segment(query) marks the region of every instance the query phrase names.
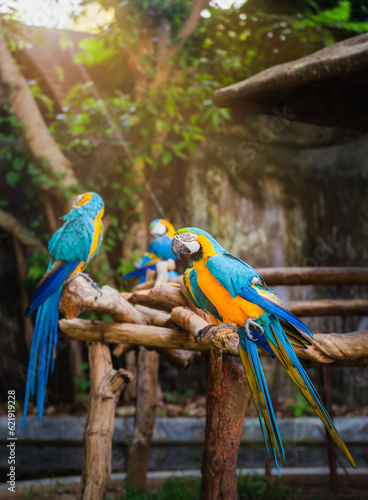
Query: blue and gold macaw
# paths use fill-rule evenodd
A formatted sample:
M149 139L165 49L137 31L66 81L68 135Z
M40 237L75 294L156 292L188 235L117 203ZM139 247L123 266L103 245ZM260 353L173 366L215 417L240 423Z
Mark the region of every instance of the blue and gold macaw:
M89 262L99 251L103 236L103 226L102 219L104 212L104 204L102 199L97 193L89 192L77 197L70 212L61 218L65 221L63 226L55 232L49 241L48 247L51 259L46 272L38 286L25 313L27 317L38 308L32 342L27 379L22 426L24 428L29 400L37 391L38 418L42 419L46 387L49 371L53 371L58 334L59 303L63 284L83 271Z
M143 256L141 261L136 269L123 277L127 280L139 277L139 283L142 283L146 281L146 270L155 268L158 261L172 259L176 261L177 259L172 250L172 239L175 232L174 226L164 219L154 219L149 226L150 234L150 246ZM169 271L168 275L169 279L180 276L174 271Z
M280 362L318 416L326 426L333 438L352 466L356 467L354 460L336 429L316 390L294 352L293 345L305 348L313 338L311 331L297 318L287 310L284 304L267 286L260 275L249 265L228 253L211 235L200 229L190 227L178 230L173 237L172 248L177 257L189 258L193 263L193 267L184 272L184 284L191 299L197 307L206 311L215 325L213 334L219 326L225 324L239 334L239 351L257 411L268 453L271 458L270 448L279 473L277 457L285 457L284 451L257 347L273 357L277 357ZM209 327L199 333L204 336Z

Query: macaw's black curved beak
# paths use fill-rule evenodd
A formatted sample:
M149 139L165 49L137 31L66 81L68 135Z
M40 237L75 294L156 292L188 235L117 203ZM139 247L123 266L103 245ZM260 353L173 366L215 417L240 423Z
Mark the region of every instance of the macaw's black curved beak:
M184 256L189 256L190 254L190 249L179 239L177 235L174 235L172 242L172 249L177 258L181 259Z

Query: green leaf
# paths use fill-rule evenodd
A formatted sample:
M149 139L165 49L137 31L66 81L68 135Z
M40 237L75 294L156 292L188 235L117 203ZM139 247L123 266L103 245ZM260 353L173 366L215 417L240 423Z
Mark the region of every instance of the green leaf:
M20 176L18 172L11 171L7 173L5 177L8 185L14 188L17 184L20 179Z
M162 159L162 161L164 165L168 165L172 160L173 156L171 152L167 151L163 154Z

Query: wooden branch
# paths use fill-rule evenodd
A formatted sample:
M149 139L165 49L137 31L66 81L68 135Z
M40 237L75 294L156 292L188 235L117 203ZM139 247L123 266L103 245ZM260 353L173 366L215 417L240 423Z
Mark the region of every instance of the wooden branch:
M120 343L130 343L136 345L142 345L151 348L156 348L181 349L195 351L203 351L208 350L209 346L197 344L189 333L178 329L126 323L119 323L100 321L92 321L75 318L71 320L63 319L58 320L60 329L71 338L82 341L96 341L119 344ZM236 355L237 351L231 353ZM215 349L215 346L211 346Z
M182 368L186 369L192 365L195 354L195 352L186 350L175 349L159 348L155 348L155 351L161 356L170 364L175 367Z
M178 323L187 324L190 329L192 336L181 330L151 326L128 324L121 324L110 322L81 320L77 319L69 320L63 319L59 320L60 330L70 337L82 341L97 341L111 343L129 343L137 345L142 345L153 348L170 348L197 351L205 351L217 348L208 342L208 333L202 343L195 342L192 335L197 333L203 325L203 319L199 317L199 321L192 318L189 322L186 315L176 318ZM364 366L368 357L368 331L342 334L329 333L315 334L313 345L305 349L295 347L295 351L300 359L310 362L316 365L343 366ZM223 347L223 353L238 356L238 349L233 347L238 342L237 335L228 329L225 336L221 331L221 341L213 340L218 344L225 343L225 338L229 337L226 341L228 347Z
M12 215L4 211L0 210L0 228L7 233L11 234L13 236L20 242L24 245L31 248L31 250L35 251L39 251L45 254L49 254L47 250L33 235L34 233L21 224L21 222Z
M162 16L160 22L158 30L157 53L157 57L158 65L160 65L165 58L167 54L170 47L171 26L170 22L166 17Z
M324 300L302 301L297 301L287 304L288 309L296 315L301 317L312 316L339 315L366 315L368 310L368 299L343 299L339 300L331 299L322 299ZM163 304L158 301L153 303L153 298L158 292L154 289L147 291L139 291L132 294L127 294L127 298L131 301L154 306L162 309ZM178 296L176 284L172 284L170 288L165 288L165 292L160 300L165 302L165 309L169 310L175 299L174 297ZM197 314L202 315L193 305L187 295L183 284L181 280L180 289L183 297L185 297L188 304ZM338 275L340 280L342 275ZM182 300L180 305L184 305ZM146 295L150 296L149 300Z
M108 345L97 342L89 345L89 359L91 375L91 387L87 419L84 439L85 443L85 451L83 468L79 493L79 499L88 500L104 500L111 475L111 461L112 441L114 426L115 407L122 391L132 377L130 373L121 369L117 371L112 369L111 357Z
M150 449L155 419L158 391L158 371L159 355L154 351L148 351L144 347L140 347L138 361L138 386L136 412L132 444L129 450L127 471L131 487L141 490L145 490L147 485L147 479L148 457Z
M136 348L137 347L131 344L117 344L113 351L113 355L116 357L120 357Z
M0 16L0 82L10 88L10 105L14 111L19 121L24 125L21 132L26 143L34 159L44 171L45 175L52 178L58 182L51 190L61 202L65 210L69 211L72 202L65 198L65 189L77 185L78 181L68 159L64 156L50 132L32 95L26 81L12 56L5 39L2 28L1 15ZM45 171L41 158L47 159L49 166ZM50 192L50 188L41 185L45 192ZM62 173L63 178L54 177Z
M135 306L135 310L136 310L149 318L151 324L157 326L168 327L172 327L171 315L167 312L157 309L155 309L138 304Z
M178 306L187 306L186 300L180 290L180 286L173 284L168 284L156 287L150 290L146 290L129 293L121 293L122 297L128 300L129 302L159 309L163 309L169 311Z
M85 312L94 311L98 314L107 314L111 316L114 321L144 324L148 324L150 320L124 299L118 291L108 286L102 287L102 294L95 288L82 276L79 276L71 281L65 289L62 295L59 306L60 311L68 320L76 317Z
M168 272L171 271L175 270L175 261L172 259L167 259L169 260L161 261L157 262L156 267L156 273L157 273L156 277L155 286L160 286L158 285L166 284L168 281Z
M206 376L206 423L204 451L202 465L202 480L201 484L202 500L238 500L236 467L238 454L242 433L244 417L251 397L250 389L242 366L228 356L224 355L219 351L211 351L202 354Z
M177 53L178 49L184 45L187 39L198 25L200 21L200 12L207 7L210 1L211 0L193 0L191 11L187 19L183 23L178 33L180 40L178 43L170 46L166 52L162 54L158 62L156 70L156 75L149 86L154 89L158 88L169 79L172 72L173 64L174 64L173 59Z
M297 316L302 317L309 317L333 315L343 316L346 315L359 315L366 316L368 313L368 299L344 299L338 300L322 299L324 300L302 301L289 302L287 306L290 311Z
M317 285L359 285L368 284L368 267L282 267L278 268L260 268L256 270L264 279L268 286L280 285L293 286L312 284Z
M210 4L210 0L193 0L192 4L192 8L189 16L184 22L181 27L177 36L181 38L180 45L183 45L188 37L191 35L194 30L198 25L200 20L200 15L202 11Z
M154 279L148 279L143 283L135 285L133 289L134 292L143 290L147 290L152 288L154 287L156 282L155 277L155 273L153 270L154 274ZM168 283L171 284L179 284L182 280L182 276L178 276L180 277L172 278L168 279ZM153 271L148 269L147 274L149 271Z
M168 362L173 366L183 368L188 368L192 364L194 357L195 353L190 351L180 350L176 349L172 349L156 348L155 350ZM170 314L166 312L155 309L153 309L140 305L136 305L135 308L140 312L144 314L150 318L150 322L152 325L166 327L172 327L173 325Z

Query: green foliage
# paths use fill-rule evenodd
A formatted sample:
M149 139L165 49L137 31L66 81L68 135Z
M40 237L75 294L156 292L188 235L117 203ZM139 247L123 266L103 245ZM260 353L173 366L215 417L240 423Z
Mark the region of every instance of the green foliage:
M76 400L84 400L88 401L89 395L89 391L91 386L91 382L89 368L89 363L81 363L80 368L84 375L78 375L74 377L75 387L76 387L75 396Z
M272 483L266 480L265 478L255 475L246 474L246 475L238 477L238 496L239 500L286 500L290 499L287 487L281 484Z
M27 488L25 488L25 490L22 494L22 498L29 500L31 500L36 497L37 493L33 485L32 485Z
M309 404L301 394L297 394L296 399L297 403L292 403L288 404L288 408L293 409L294 411L294 416L297 417L301 417L307 415L314 415L314 411L313 410L310 406Z
M29 80L29 88L34 98L40 103L45 106L46 109L49 116L53 116L53 101L50 97L45 94L39 85L35 80L31 80L30 82Z
M363 33L368 31L368 21L360 21L352 19L352 2L347 0L343 0L334 8L324 10L317 14L308 14L305 19L296 22L292 24L292 28L298 30L309 28L327 28L325 27L344 30L356 33Z
M219 8L219 3L211 2L193 33L170 58L173 68L168 78L163 71L161 79L158 41L163 23L169 23L169 43L177 46L180 41L179 31L190 12L192 0L97 0L102 8L114 10L115 18L104 25L98 34L82 40L75 61L87 64L93 79L100 81L99 76L103 73L103 91L88 83L76 86L70 93L65 111L55 116L50 98L34 80L29 82L31 90L45 116L52 118L51 131L75 170L81 184L65 190L66 198L72 197L76 191L92 190L100 192L104 199L111 224L104 240L104 248L113 259L118 274L133 264L120 261L119 245L131 225L143 216L137 212L137 199L148 194L152 181L164 172L175 181L177 170L186 164L207 135L224 129L230 117L228 110L216 108L210 100L214 90L249 76L272 65L295 59L342 38L368 30L368 9L357 0L286 0L276 5L274 0L249 0L245 2L234 2L229 8ZM33 162L20 139L22 126L11 112L0 116L0 153L3 176L10 193L21 192L25 210L33 209L42 202L44 188L52 189L62 178L48 176L46 162ZM4 22L7 37L12 49L25 47L29 42L11 15ZM29 280L40 276L43 263L36 254L30 263ZM42 241L48 237L39 218L33 216L35 232ZM59 45L65 50L74 43L64 34ZM97 272L99 276L106 276L109 263L106 259ZM65 78L62 68L56 67L56 73L60 82ZM89 9L91 0L83 0L79 7ZM135 72L129 64L137 58ZM22 191L22 183L27 185L27 190ZM147 43L148 50L140 50Z
M125 481L123 492L119 498L115 497L115 500L188 500L189 497L193 500L200 500L199 489L199 481L196 480L189 484L188 480L174 477L166 480L163 485L161 492L150 494L146 491L139 491L129 485L129 481Z
M181 394L180 394L176 392L170 393L172 392L166 392L164 393L164 397L166 401L172 404L178 405L186 399L194 394L194 390L189 390L185 392Z
M128 481L125 482L122 493L120 497L115 497L116 500L186 500L189 498L196 500L200 498L200 489L199 480L194 480L182 479L173 477L165 481L160 492L154 493L149 493L146 491L138 491L130 486ZM238 496L239 500L289 500L291 497L288 488L284 485L272 483L260 476L247 474L243 476L238 476Z

